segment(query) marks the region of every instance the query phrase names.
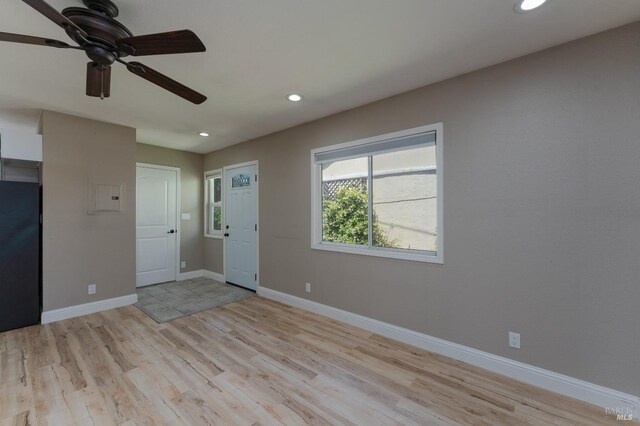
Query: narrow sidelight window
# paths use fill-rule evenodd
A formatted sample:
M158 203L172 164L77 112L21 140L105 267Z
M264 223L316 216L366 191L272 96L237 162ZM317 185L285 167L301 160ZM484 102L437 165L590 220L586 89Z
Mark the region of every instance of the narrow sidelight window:
M222 174L220 170L205 172L205 237L222 237Z

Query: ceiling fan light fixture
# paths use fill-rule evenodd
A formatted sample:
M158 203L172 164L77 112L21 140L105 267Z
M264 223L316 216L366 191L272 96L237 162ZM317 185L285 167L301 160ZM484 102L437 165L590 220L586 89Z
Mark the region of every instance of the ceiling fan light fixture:
M514 11L518 13L523 13L531 11L540 7L545 4L547 0L517 0L514 7Z
M301 94L292 93L292 94L287 95L287 99L292 102L299 102L303 100L303 96L299 95Z
M206 132L202 131L204 132L199 132L198 135L202 137L208 137L211 135L207 132Z

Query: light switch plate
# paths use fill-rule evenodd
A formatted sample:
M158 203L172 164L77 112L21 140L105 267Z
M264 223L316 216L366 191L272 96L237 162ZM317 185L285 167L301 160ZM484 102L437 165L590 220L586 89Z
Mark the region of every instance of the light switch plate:
M190 220L191 218L191 214L189 213L182 213L181 215L181 219L184 220Z

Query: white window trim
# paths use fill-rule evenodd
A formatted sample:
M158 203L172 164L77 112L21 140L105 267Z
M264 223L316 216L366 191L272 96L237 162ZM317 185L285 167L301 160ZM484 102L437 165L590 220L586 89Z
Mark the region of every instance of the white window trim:
M208 179L212 177L219 177L221 180L221 187L223 190L223 176L222 169L208 170L204 174L204 237L209 238L223 239L223 226L220 230L209 233L209 213L208 208L209 204L209 200ZM221 226L224 222L224 192L222 189L221 194L221 199L220 203L222 219L221 220Z
M443 123L428 125L391 133L319 148L311 150L311 248L315 250L321 250L406 260L430 263L443 264L444 242L443 207ZM322 166L315 163L315 157L318 153L381 141L409 136L419 133L436 131L436 153L437 205L438 250L435 254L413 250L394 249L327 242L322 241L322 202L321 198Z

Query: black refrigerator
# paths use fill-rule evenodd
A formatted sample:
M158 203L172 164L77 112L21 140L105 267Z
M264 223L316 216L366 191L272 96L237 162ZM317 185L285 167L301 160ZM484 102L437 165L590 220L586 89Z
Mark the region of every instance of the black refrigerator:
M41 291L40 270L41 264L40 187L38 183L29 183L0 181L0 332L40 323L41 301Z

